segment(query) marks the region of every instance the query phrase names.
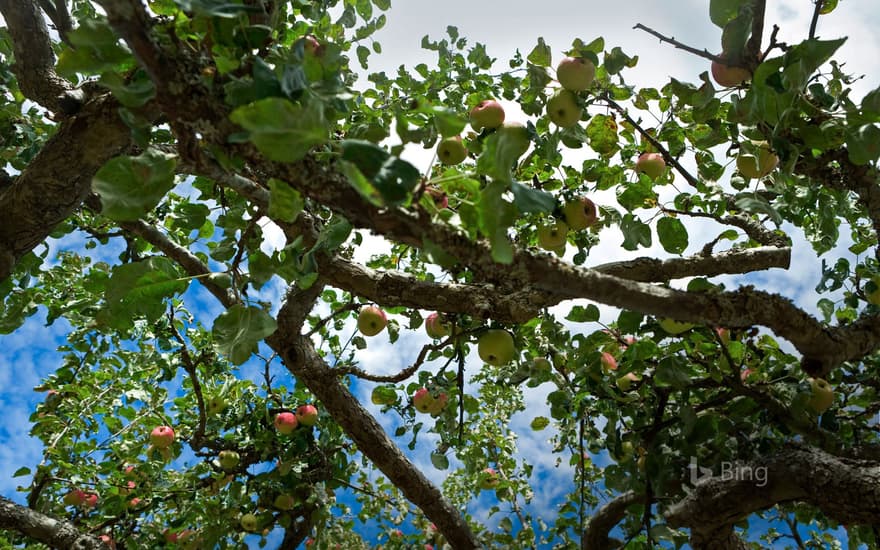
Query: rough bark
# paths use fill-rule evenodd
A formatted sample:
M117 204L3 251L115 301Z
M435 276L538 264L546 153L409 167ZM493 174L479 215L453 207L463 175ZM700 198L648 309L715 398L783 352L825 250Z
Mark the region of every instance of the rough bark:
M609 537L609 532L621 521L626 517L628 507L638 502L641 496L633 491L628 491L616 497L601 508L593 515L585 529L581 539L581 550L612 550L621 547L622 542Z
M0 529L19 533L29 537L34 540L45 544L52 548L59 548L75 550L106 550L107 546L99 539L82 532L69 522L62 521L20 505L0 495Z

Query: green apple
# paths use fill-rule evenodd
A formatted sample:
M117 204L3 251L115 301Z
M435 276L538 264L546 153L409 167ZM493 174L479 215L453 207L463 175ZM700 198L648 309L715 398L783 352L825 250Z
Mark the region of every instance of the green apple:
M295 501L294 497L288 494L280 494L276 496L273 502L273 506L278 509L287 511L293 509L295 505Z
M221 396L212 396L207 400L206 405L206 413L210 416L214 416L223 412L227 406L226 400Z
M282 412L277 414L274 420L274 426L279 433L286 434L292 433L298 427L298 421L294 413L290 412Z
M478 356L486 363L495 366L500 366L508 363L514 359L516 352L513 336L507 331L503 329L489 329L478 339Z
M566 222L571 230L578 231L585 229L596 223L598 219L597 208L594 202L586 197L578 197L573 200L566 203L563 207L563 214Z
M632 442L628 440L621 442L621 453L618 461L620 462L629 460L632 456L634 449Z
M259 526L259 522L258 517L251 513L246 513L241 516L240 520L240 524L243 529L247 531L252 532L257 530Z
M535 372L549 372L553 369L550 361L544 357L536 357L532 362L532 367Z
M711 63L711 73L715 81L720 85L726 87L733 87L738 86L752 77L751 72L747 69L743 67L733 66L715 61Z
M575 92L587 90L590 86L595 76L595 66L591 61L583 58L566 57L561 60L556 69L557 79L562 86L567 90Z
M538 227L537 234L538 244L543 249L552 251L565 246L567 239L568 225L564 222L560 220L556 220L552 223L545 223Z
M417 390L414 393L412 398L413 404L417 411L424 413L429 413L431 410L435 400L427 388L422 387Z
M832 387L826 380L818 378L809 378L812 394L807 403L808 407L817 413L821 414L831 407L834 401L834 393Z
M583 113L582 109L578 106L576 97L574 93L568 90L559 90L548 100L546 105L548 116L553 123L562 128L570 127L578 123Z
M450 333L450 328L443 315L437 311L427 316L425 323L425 328L428 336L434 339L441 339L447 337Z
M502 125L498 130L496 134L499 148L508 148L514 152L517 158L523 155L529 148L531 141L528 130L523 124L516 122L510 122Z
M659 321L659 326L666 332L672 335L677 335L687 331L696 326L692 323L675 321L674 319L664 318Z
M380 333L387 326L387 318L383 310L376 306L365 306L359 312L357 325L360 332L366 336L371 337Z
M227 472L235 470L240 463L240 456L238 452L231 450L222 450L218 456L218 461L222 469Z
M623 392L628 392L631 388L633 383L639 381L639 377L634 373L630 372L616 379L616 383L617 387Z
M875 290L871 290L868 288L866 288L865 293L866 300L873 305L880 306L880 276L874 276L871 281L873 284Z
M493 468L489 467L482 470L479 477L479 487L483 490L490 490L496 488L500 481L497 472Z
M464 161L467 156L467 150L460 136L454 136L441 140L438 145L436 153L441 163L445 165L456 165Z
M484 100L471 109L470 113L470 122L472 127L477 130L484 128L492 129L500 127L503 123L505 118L505 114L503 108L500 103L494 100Z
M742 149L737 157L736 162L737 168L742 175L748 178L761 178L767 175L775 169L779 162L779 158L771 150L766 141L761 142L753 142Z
M385 386L376 386L371 393L371 403L378 405L394 405L397 401L397 397L396 392L393 387Z
M652 179L656 179L662 175L667 167L663 156L659 153L646 153L641 154L638 158L635 164L635 169L636 173L644 173Z
M439 415L445 408L448 402L448 397L445 392L439 394L428 407L427 412L433 416Z
M318 409L313 405L307 404L298 407L296 410L296 416L298 424L309 427L316 425L318 421Z

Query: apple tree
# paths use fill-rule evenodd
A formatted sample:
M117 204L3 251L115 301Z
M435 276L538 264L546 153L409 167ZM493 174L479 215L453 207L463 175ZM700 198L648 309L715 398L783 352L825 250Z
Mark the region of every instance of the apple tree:
M439 548L628 547L759 548L786 536L817 546L845 525L851 545L880 545L880 382L880 147L880 89L855 98L850 76L835 56L844 38L818 38L817 28L838 2L817 0L812 25L796 44L778 42L761 0L711 0L708 14L723 44L719 55L638 24L673 54L703 57L707 71L651 89L627 80L639 58L594 35L552 46L542 38L502 64L450 27L447 36L423 39L435 61L389 74L368 70L382 46L372 38L391 16L390 1L0 0L2 175L0 183L0 328L8 335L42 307L49 322L70 326L57 368L38 388L46 397L32 414L32 434L44 443L41 462L21 465L22 495L0 497L0 537L4 547L115 548L227 548L276 540L281 548ZM539 488L511 421L534 395L547 396L531 423L568 477L569 492L551 517L537 515L528 505ZM760 287L785 285L795 246L824 259L815 310ZM368 353L390 341L403 368L376 373ZM631 260L606 263L590 251L612 240ZM435 160L420 168L401 157L416 149L434 151Z

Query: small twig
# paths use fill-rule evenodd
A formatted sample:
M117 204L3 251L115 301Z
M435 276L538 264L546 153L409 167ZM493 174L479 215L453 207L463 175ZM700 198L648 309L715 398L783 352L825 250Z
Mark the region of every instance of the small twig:
M190 354L186 343L182 336L174 325L174 316L173 311L169 311L169 325L172 336L181 346L180 351L181 359L183 367L191 379L198 406L198 414L199 418L198 425L194 434L190 441L191 446L195 450L202 447L202 441L206 427L207 417L201 384L198 378L197 371L197 365Z
M322 327L330 321L341 314L351 311L357 310L363 305L350 300L348 304L338 309L333 311L327 316L321 319L315 324L314 328L305 334L305 337L310 338Z
M642 30L658 38L662 42L666 42L679 49L681 49L698 56L721 63L725 63L725 60L719 56L712 53L705 49L701 50L687 45L680 42L671 37L667 37L656 31L640 23L638 23L632 28Z
M377 375L371 374L357 367L342 367L334 370L334 373L338 376L352 375L358 378L374 382L397 383L402 381L408 378L418 370L424 362L429 351L443 349L454 337L455 339L458 335L450 337L438 344L430 344L423 346L414 364L393 375Z
M784 514L783 518L786 523L789 527L791 532L791 537L795 542L800 550L806 550L806 547L804 543L797 530L797 521L789 516L789 514ZM818 0L817 5L821 5L824 0Z
M825 4L825 0L815 0L815 4L810 25L809 32L809 39L815 38L819 16L821 11Z

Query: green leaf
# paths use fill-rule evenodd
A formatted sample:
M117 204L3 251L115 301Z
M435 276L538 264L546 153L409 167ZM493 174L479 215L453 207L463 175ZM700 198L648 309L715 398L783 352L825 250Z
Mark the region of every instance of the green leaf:
M32 472L31 471L30 469L26 467L22 467L18 469L12 474L12 478L19 477L20 477L28 475Z
M102 85L110 89L116 99L123 105L127 107L134 108L142 106L155 96L155 87L152 81L144 71L138 71L130 78L124 78L121 74L114 72L105 72L101 77L99 81Z
M513 181L513 170L519 158L527 148L529 143L529 131L525 128L506 128L501 131L497 131L488 137L483 144L483 150L477 160L477 169L479 173L486 175L495 180L508 183Z
M277 97L269 97L235 109L230 115L230 119L248 131L250 141L270 160L281 162L295 162L302 159L310 149L327 141L328 137L328 125L324 117L323 106L319 101L310 101L303 105L296 105L285 99Z
M295 189L285 182L271 177L268 183L270 191L268 214L270 218L290 223L294 222L304 207L304 201L300 193Z
M644 314L637 312L626 310L622 310L618 317L617 324L619 329L624 333L634 334L638 332L644 318Z
M535 431L539 431L545 429L549 425L550 421L547 417L541 416L537 416L531 421L530 425L531 429Z
M623 248L627 250L636 250L641 246L646 248L651 246L652 242L652 232L650 226L642 222L637 218L631 214L626 214L621 221L620 228L624 236Z
M619 73L625 67L630 68L635 67L638 61L638 56L631 57L625 54L620 47L614 47L611 52L604 55L604 64L606 72L611 75Z
M687 362L676 356L670 356L661 360L657 367L654 379L656 384L660 386L671 386L680 389L686 388L697 374L689 365Z
M722 50L725 52L731 52L734 59L740 57L749 38L751 31L753 18L751 10L746 10L724 25L722 36Z
M508 264L512 262L513 256L513 249L507 235L507 230L516 218L516 208L510 203L503 199L503 194L508 189L505 183L498 181L493 181L482 191L478 207L480 216L480 228L482 232L489 239L492 249L492 259L499 263Z
M150 320L158 319L165 311L165 298L185 292L188 286L189 279L182 278L175 263L168 258L156 256L142 261L124 264L114 267L104 290L104 297L107 307L105 311L103 321L117 328L128 326L134 317L143 316Z
M329 253L333 253L347 240L351 233L353 227L349 221L340 215L334 214L330 221L324 225L312 250L323 250Z
M736 207L747 212L759 214L767 214L776 225L781 225L783 219L777 210L771 205L767 199L760 195L747 193L736 195L735 203Z
M746 4L748 0L710 0L710 20L716 25L723 28L727 23L738 15L741 6Z
M601 114L597 114L592 117L586 127L586 133L588 137L590 147L603 156L610 156L619 148L617 130L618 126L613 116Z
M153 149L149 149L137 157L122 156L111 159L93 176L92 189L101 196L102 213L115 220L124 221L137 220L153 209L173 186L176 163L174 155Z
M71 31L67 35L72 47L63 49L59 57L56 69L61 74L68 77L74 78L76 73L97 74L130 65L134 61L129 51L120 42L118 37L104 18L89 18L80 20L77 28Z
M599 320L600 316L600 312L597 306L590 304L586 307L580 306L579 305L573 306L566 318L568 320L574 322L594 322Z
M681 254L688 247L688 234L684 225L679 219L671 217L662 217L657 224L657 230L659 239L661 244L666 251L675 254Z
M430 458L432 463L435 468L441 470L445 470L449 468L449 461L445 454L437 452L433 452Z
M267 313L263 309L251 306L235 305L216 318L212 330L215 345L220 353L224 353L235 365L242 365L258 348L258 343L265 338L274 333L277 327L276 321Z
M514 203L518 210L523 213L551 213L556 206L556 199L552 194L528 186L515 181L511 182L510 189L514 197Z
M413 165L389 153L382 148L372 142L360 140L344 140L342 144L342 159L351 163L355 166L363 177L362 179L355 173L348 171L349 181L365 196L371 200L376 200L381 196L381 201L388 205L400 205L408 202L412 191L421 179L421 174ZM380 194L378 198L374 190Z
M846 143L850 160L855 164L862 165L878 160L880 157L880 128L875 124L866 124L847 133Z
M528 55L527 60L534 65L542 67L548 67L551 65L552 51L550 47L544 41L543 37L538 37L538 43Z

